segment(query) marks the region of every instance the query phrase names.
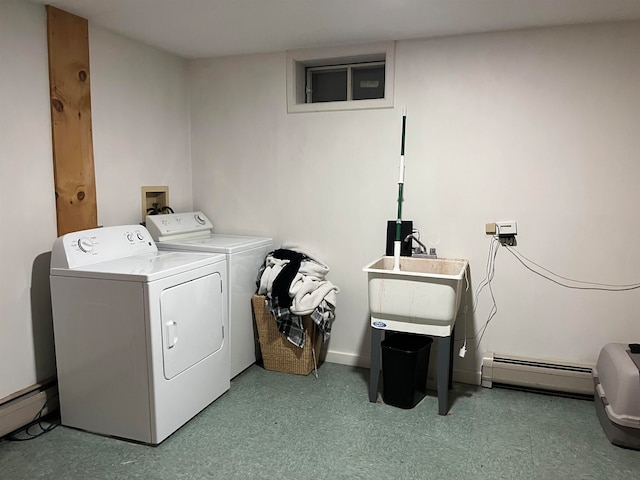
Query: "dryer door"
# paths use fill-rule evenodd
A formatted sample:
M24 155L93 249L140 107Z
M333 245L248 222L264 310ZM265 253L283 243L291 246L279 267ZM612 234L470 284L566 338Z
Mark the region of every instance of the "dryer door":
M221 349L224 340L223 321L223 310L222 281L219 273L214 273L163 290L160 296L160 303L162 330L164 378L170 379Z

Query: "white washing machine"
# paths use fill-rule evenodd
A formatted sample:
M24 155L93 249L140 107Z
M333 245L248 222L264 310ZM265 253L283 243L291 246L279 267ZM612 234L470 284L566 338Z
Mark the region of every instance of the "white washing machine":
M258 272L267 254L274 249L272 238L217 234L213 233L213 225L202 212L191 212L174 214L146 216L146 226L160 249L186 251L217 252L226 254L229 284L228 296L230 359L230 379L236 376L255 362L257 357L257 335L255 331L251 306L251 299L256 290L256 280Z
M63 425L98 433L155 445L161 442L230 388L229 376L228 321L225 286L227 274L225 255L181 252L159 252L148 231L138 224L94 229L67 234L57 239L52 248L50 278L61 419Z

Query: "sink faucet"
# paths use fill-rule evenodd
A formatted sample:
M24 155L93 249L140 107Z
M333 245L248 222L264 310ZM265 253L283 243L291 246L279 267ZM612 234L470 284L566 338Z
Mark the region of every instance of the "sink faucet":
M427 252L427 247L413 234L409 234L404 238L404 242L409 242L412 240L416 242L419 246L416 253L426 254Z

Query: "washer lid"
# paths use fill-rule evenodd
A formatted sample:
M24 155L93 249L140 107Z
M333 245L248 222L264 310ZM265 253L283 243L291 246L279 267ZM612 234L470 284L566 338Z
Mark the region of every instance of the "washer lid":
M231 254L266 246L272 245L272 238L216 234L212 234L207 236L189 239L158 241L157 245L159 249L217 252Z
M203 253L168 251L164 251L123 258L71 268L61 268L51 267L51 276L60 276L145 282L150 282L185 272L204 267L220 262L224 262L227 258L222 254L214 255Z

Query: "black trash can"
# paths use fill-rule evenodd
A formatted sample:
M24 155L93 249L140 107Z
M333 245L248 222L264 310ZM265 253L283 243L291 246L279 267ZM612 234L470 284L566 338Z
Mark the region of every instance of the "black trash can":
M427 336L404 333L395 333L382 341L383 399L386 404L406 409L412 408L423 399L426 393L426 386L430 349L433 339Z

